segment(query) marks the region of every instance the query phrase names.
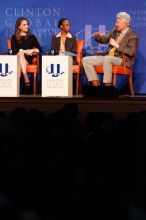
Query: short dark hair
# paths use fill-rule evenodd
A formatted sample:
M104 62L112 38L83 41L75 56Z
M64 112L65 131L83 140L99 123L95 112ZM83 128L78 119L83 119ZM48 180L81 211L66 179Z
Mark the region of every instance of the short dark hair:
M61 18L58 23L58 28L60 28L60 27L63 23L66 19L67 20L69 21L69 19L67 18Z

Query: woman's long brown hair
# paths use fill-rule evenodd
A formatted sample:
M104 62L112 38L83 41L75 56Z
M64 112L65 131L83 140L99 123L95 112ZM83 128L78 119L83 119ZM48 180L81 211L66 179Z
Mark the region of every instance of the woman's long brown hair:
M20 24L21 26L22 21L25 21L23 20L27 21L28 25L29 23L28 19L24 17L21 17L17 19L15 26L15 36L18 41L20 41L21 35L20 34L21 30L19 28ZM26 38L28 38L28 37L31 33L30 29L28 29L28 32L26 34Z

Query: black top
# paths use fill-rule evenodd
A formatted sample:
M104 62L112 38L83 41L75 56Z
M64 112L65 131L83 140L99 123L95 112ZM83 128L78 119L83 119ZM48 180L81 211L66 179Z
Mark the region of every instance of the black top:
M16 39L15 35L12 36L11 41L11 46L14 54L17 54L18 53L20 49L24 49L24 50L36 48L40 51L41 54L41 48L39 43L36 37L34 37L36 36L32 34L31 36L30 34L28 38L27 38L24 36L21 37L20 41L16 40ZM25 55L25 57L29 64L33 63L32 62L33 56L31 56Z

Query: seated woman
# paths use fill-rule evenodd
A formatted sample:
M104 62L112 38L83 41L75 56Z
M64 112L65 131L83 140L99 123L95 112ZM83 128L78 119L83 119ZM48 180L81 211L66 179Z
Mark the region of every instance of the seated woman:
M51 50L54 50L55 55L65 55L65 51L73 53L76 53L76 36L70 33L70 23L69 19L65 18L63 18L59 20L58 24L58 28L62 29L61 30L57 35L52 37L51 48ZM75 59L74 62L75 64Z
M12 51L16 54L18 55L18 73L20 77L22 72L24 78L25 86L28 87L31 85L27 74L27 64L31 64L34 57L33 54L35 52L41 52L41 48L37 39L35 36L36 35L31 34L31 32L29 28L29 21L26 19L28 18L21 17L17 19L15 27L15 33L12 37L11 39L11 43Z

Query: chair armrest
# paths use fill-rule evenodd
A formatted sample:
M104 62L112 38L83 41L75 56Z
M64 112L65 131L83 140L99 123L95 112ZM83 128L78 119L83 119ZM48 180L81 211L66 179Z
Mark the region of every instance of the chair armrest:
M40 64L39 57L40 53L38 52L33 52L32 54L34 57L32 61L32 62L33 65L37 65L37 72L41 71L40 70L40 67L39 62Z
M81 53L83 52L78 52L76 55L76 61L78 65L81 65L82 61L83 54Z
M79 65L80 72L84 71L83 70L83 66L82 63L83 53L82 52L78 52L76 56L76 60L78 67Z
M123 66L127 67L126 66L126 62L125 55L122 56L123 62Z
M127 72L127 68L126 63L125 55L122 55L123 63L124 71Z
M131 71L132 73L132 64L131 62L130 67L127 67L126 63L126 59L124 54L122 57L123 61L123 65L125 73L126 71L127 73L130 68Z

